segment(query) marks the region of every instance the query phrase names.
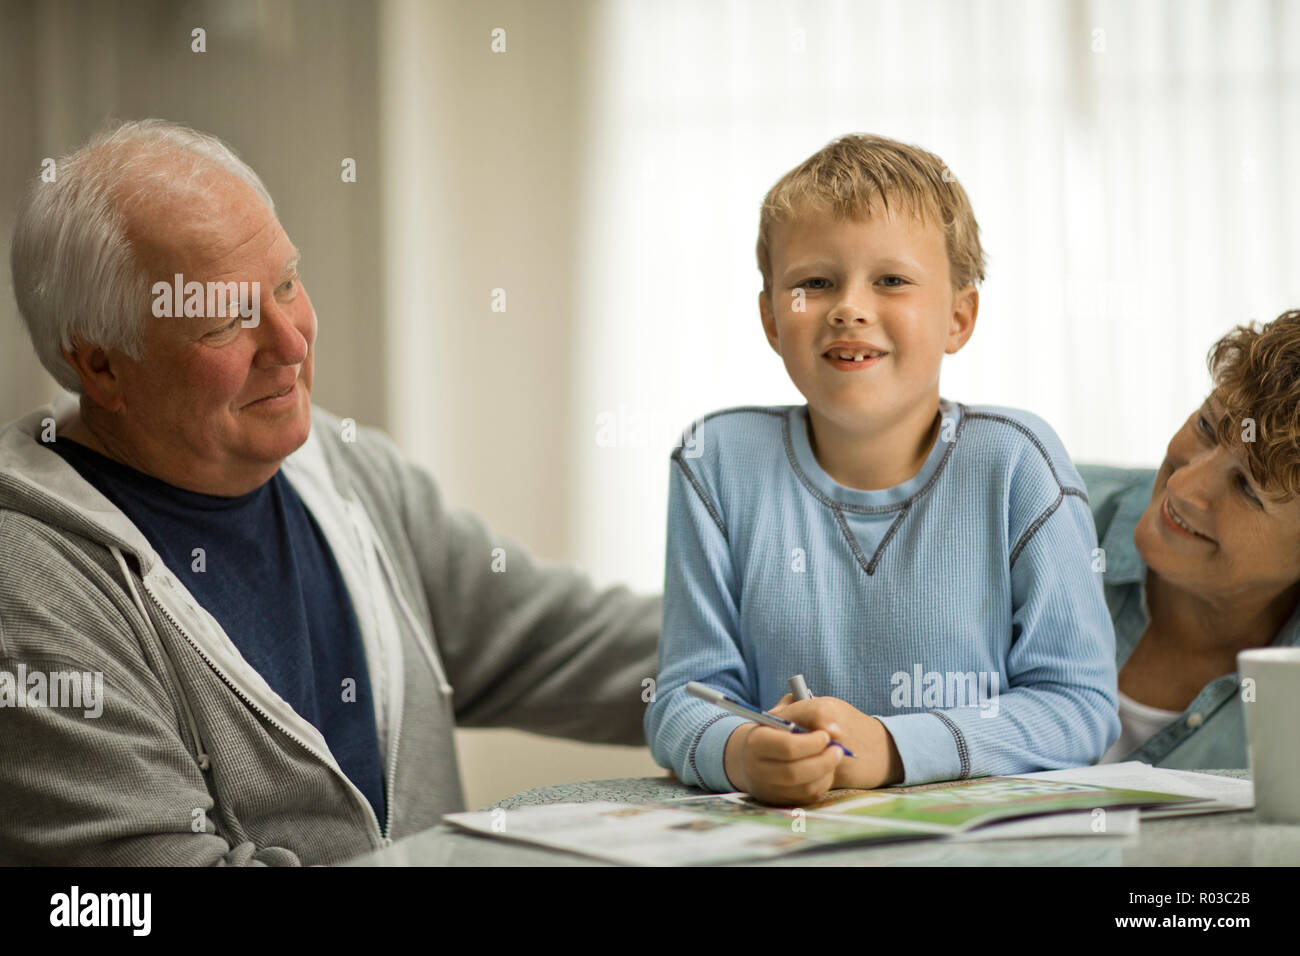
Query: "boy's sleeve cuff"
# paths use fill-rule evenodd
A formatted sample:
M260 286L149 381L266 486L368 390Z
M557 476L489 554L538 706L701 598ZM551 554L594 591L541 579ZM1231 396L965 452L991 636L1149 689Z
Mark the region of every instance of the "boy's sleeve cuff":
M937 781L956 779L963 775L961 754L967 752L964 737L959 748L956 728L940 717L927 713L918 713L884 717L876 716L890 733L903 764L904 778L900 785L913 785ZM969 775L969 760L965 771Z
M748 722L741 717L728 714L708 725L687 758L703 782L703 786L716 792L731 792L737 790L725 774L725 748L732 731Z

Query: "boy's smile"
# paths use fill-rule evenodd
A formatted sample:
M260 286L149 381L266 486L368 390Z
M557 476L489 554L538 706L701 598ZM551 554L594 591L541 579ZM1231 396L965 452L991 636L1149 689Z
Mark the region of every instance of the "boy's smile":
M870 343L853 340L836 340L822 355L834 367L842 371L853 372L873 367L887 354L886 350L880 348Z
M979 302L974 286L954 290L943 230L890 207L861 222L808 213L778 228L772 247L772 288L760 294L760 312L770 344L782 357L790 377L807 400L820 463L836 480L854 487L890 487L911 477L929 452L939 396L939 374L943 354L958 352L972 333Z

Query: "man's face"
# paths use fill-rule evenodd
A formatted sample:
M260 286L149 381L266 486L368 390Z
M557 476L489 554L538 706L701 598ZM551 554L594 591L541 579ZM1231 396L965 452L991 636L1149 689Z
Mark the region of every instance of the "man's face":
M958 351L971 333L978 300L974 287L953 290L943 231L893 210L876 210L865 222L805 215L777 228L772 245L772 295L760 294L760 311L770 344L781 356L792 381L807 400L811 409L847 432L872 431L904 419L937 402L942 355Z
M148 317L141 362L122 359L121 384L128 442L147 448L154 459L165 455L169 467L197 475L272 473L280 461L304 443L309 433L316 319L308 296L297 276L297 252L271 211L248 185L222 173L212 201L188 207L171 199L135 208L130 218L132 238L147 268L150 283L172 280L180 272L185 283L232 282L260 283L260 313L256 326L244 327L241 317ZM267 398L288 388L282 398Z
M1167 582L1198 595L1223 597L1280 592L1295 585L1300 576L1300 497L1281 503L1252 479L1241 443L1225 448L1212 427L1221 419L1222 407L1213 395L1199 409L1195 410L1169 442L1166 456L1156 476L1151 501L1135 528L1134 543L1147 566Z

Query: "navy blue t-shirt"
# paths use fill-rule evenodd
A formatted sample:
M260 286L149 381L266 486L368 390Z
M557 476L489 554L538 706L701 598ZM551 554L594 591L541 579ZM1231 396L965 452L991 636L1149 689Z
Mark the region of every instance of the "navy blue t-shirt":
M70 439L46 443L135 523L166 564L207 611L219 622L241 653L279 695L320 731L341 769L370 801L382 829L385 818L385 792L368 670L355 613L335 559L321 531L281 471L252 492L234 497L212 496L175 487L104 456ZM355 680L355 696L344 681Z

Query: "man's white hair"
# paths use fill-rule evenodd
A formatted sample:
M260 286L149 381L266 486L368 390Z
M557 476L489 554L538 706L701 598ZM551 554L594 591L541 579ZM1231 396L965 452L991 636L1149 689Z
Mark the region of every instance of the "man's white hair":
M160 190L205 190L205 178L214 165L237 176L255 190L273 212L275 204L257 174L218 138L165 120L149 119L116 123L96 134L83 146L55 161L53 182L36 177L18 210L11 251L14 294L40 362L62 387L79 394L83 391L76 371L61 353L77 339L102 348L117 348L139 362L145 321L150 317L150 283L128 236L125 211L133 201Z

